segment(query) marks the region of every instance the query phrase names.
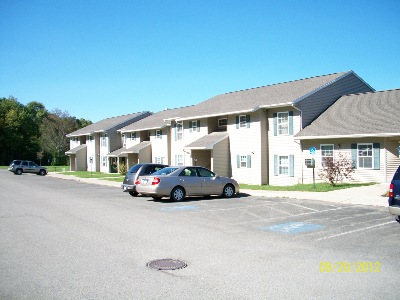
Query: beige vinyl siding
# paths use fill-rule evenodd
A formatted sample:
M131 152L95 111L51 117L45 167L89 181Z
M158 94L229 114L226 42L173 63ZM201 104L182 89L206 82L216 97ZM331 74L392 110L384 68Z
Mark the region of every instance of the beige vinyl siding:
M357 93L369 92L373 91L370 87L363 82L358 76L353 73L346 76L322 89L298 102L296 106L303 111L302 122L303 128L307 126L331 105L343 95Z
M294 140L294 136L300 129L300 112L290 106L273 109L267 111L268 119L268 128L269 172L269 184L281 186L284 185L293 185L300 182L302 175L302 170L300 158L301 156L301 147L299 143ZM293 135L274 135L274 113L290 112L288 111L293 111ZM287 175L275 175L275 155L280 156L293 156L293 176L290 176L290 164L289 167L289 171Z
M385 138L385 157L384 157L386 164L386 175L385 182L390 182L392 179L395 172L399 166L400 165L400 161L398 153L398 148L400 145L399 141L396 139Z
M250 115L250 127L236 128L236 115L230 115L228 118L228 124L227 129L229 133L231 155L232 177L240 183L260 185L262 183L260 174L261 174L262 165L261 142L261 133L260 122L262 109L254 113L247 113L242 115ZM237 168L237 155L242 156L251 156L251 168Z
M312 168L307 168L304 164L304 159L310 158L314 157L309 152L310 147L316 147L317 150L315 156L315 166L316 182L323 182L318 175L319 171L322 169L321 162L321 155L320 144L334 144L334 156L336 156L340 153L349 159L352 159L352 151L351 146L352 144L379 143L380 147L379 154L379 169L359 168L354 169L351 182L378 182L382 183L390 181L391 177L396 169L400 161L397 156L397 150L398 142L387 140L384 138L379 138L376 137L372 138L352 138L329 140L302 141L303 149L302 158L303 166L303 183L312 183Z
M191 151L184 151L185 146L195 141L203 136L208 134L207 126L205 126L206 119L195 119L197 120L183 121L183 136L182 140L175 140L175 126L171 126L171 164L176 165L175 156L178 155L183 155L183 165L193 165ZM189 122L195 121L200 120L200 125L197 130L190 130Z
M168 157L168 143L169 135L166 133L169 132L169 128L164 128L162 129L157 129L162 131L162 133L161 138L157 138L156 133L157 130L152 130L151 133L150 139L152 147L152 155L151 153L152 159L150 160L154 163L156 162L155 159L156 157L160 157L163 159L163 163L165 164L169 164Z
M229 148L229 138L225 138L225 139L221 141L213 146L213 150L211 152L212 157L211 158L211 170L215 173L221 176L232 177L232 173L231 160Z

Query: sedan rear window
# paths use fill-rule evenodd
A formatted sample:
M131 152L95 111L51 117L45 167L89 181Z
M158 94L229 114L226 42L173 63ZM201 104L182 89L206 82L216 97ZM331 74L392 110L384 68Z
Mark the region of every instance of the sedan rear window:
M129 173L137 173L142 165L143 164L137 164L133 166L129 169Z
M168 167L164 168L153 173L152 175L167 175L173 172L179 168L176 167Z

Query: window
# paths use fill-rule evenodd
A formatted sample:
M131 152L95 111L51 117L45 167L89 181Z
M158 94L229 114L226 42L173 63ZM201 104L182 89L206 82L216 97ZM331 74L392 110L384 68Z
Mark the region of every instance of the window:
M282 113L277 113L277 121L278 131L278 135L288 135L289 133L289 116L288 112L284 112Z
M106 166L107 162L107 157L106 156L102 156L102 166Z
M212 172L207 169L201 168L197 168L197 170L199 174L200 177L214 177L216 176L215 173Z
M93 142L94 138L92 135L88 135L87 137L87 141L89 142Z
M239 122L240 126L238 127L243 128L247 127L246 116L247 115L240 115L239 118Z
M163 162L163 157L155 157L155 163L160 164L164 163Z
M200 132L200 120L195 120L197 121L190 121L189 124L189 131L192 132Z
M236 116L236 129L245 128L250 128L250 115L238 115L240 116Z
M176 165L177 165L179 166L184 164L183 161L183 155L176 155L175 159L176 161Z
M130 138L132 141L136 141L136 132L131 132L130 134Z
M237 155L237 168L251 168L251 155Z
M220 118L222 119L218 119L218 127L226 127L227 125L227 118Z
M247 156L240 156L240 167L245 168L247 167Z
M107 145L107 134L102 134L101 137L101 147L106 147Z
M359 168L373 168L373 144L358 144L357 151L357 155L358 155L357 159Z
M321 151L321 164L322 166L326 166L327 161L330 159L334 160L333 159L334 145L332 144L328 144L324 145L320 145Z
M176 140L182 140L183 136L183 123L182 121L178 121L176 124Z
M156 139L162 139L162 130L156 130Z
M289 157L287 156L279 156L279 175L288 175L289 173Z

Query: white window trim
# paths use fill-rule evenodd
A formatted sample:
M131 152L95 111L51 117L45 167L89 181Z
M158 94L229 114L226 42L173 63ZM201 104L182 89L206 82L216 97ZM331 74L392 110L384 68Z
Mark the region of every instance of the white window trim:
M176 155L176 165L179 166L183 166L184 164L184 155L180 154Z
M277 135L280 136L288 136L289 134L289 113L288 111L286 112L277 112ZM287 122L285 123L280 123L280 115L283 115L284 113L287 117ZM281 133L280 128L280 127L286 123L287 133Z
M335 144L320 144L320 153L321 161L321 165L324 166L323 161L324 163L324 158L331 157L334 159L335 150L334 145ZM323 152L322 147L325 146L332 146L332 156L329 156L323 155Z
M246 115L239 115L239 128L247 128L247 120ZM244 122L242 122L242 118L244 118Z
M183 138L183 121L177 121L176 124L176 140L182 140Z
M278 175L281 176L289 176L290 174L290 170L289 155L278 155ZM287 162L287 164L285 165L281 165L281 158L282 158L285 157ZM287 168L287 173L282 173L281 171L281 167L283 167Z
M195 121L191 121L191 132L197 132L197 120Z
M369 170L374 169L374 152L373 143L357 143L357 168L362 169ZM359 153L359 146L362 145L367 145L371 146L371 156L360 156ZM359 159L360 157L367 158L371 158L371 167L366 167L360 166L359 161L360 161Z

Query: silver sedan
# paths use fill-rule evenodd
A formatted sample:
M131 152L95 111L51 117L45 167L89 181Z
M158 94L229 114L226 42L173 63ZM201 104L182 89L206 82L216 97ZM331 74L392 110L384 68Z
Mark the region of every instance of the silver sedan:
M196 166L179 166L175 167L167 167L156 172L148 176L141 176L135 183L137 192L142 194L151 196L155 199L160 199L163 197L169 197L174 201L181 201L187 196L197 196L202 195L206 196L211 195L221 195L224 197L233 197L235 193L239 193L239 185L234 179L220 176L205 168Z

